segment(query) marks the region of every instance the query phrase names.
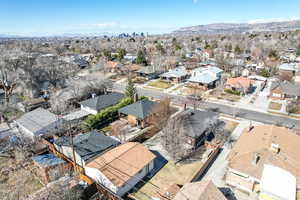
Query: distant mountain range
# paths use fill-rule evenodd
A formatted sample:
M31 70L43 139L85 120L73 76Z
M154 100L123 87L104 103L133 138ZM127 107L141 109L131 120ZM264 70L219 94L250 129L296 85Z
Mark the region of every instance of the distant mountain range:
M293 20L289 21L278 22L258 23L236 23L238 24L230 23L219 23L204 25L200 25L180 28L180 29L174 31L173 34L233 34L237 33L254 32L262 32L277 31L275 32L285 31L300 30L300 20Z

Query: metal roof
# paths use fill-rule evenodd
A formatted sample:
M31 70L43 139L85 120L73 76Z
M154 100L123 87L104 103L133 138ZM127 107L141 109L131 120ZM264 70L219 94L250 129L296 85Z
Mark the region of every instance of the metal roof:
M198 83L209 84L219 79L215 76L214 76L208 72L204 72L199 74L198 72L195 76L191 76L188 80L190 82L194 82Z
M174 69L169 70L168 72L164 73L161 75L159 76L161 77L174 78L172 77L178 78L188 75L188 73L185 68L184 66L180 66L182 67L178 67Z
M16 122L24 127L30 131L34 134L41 134L37 132L39 131L59 120L58 116L42 108L38 108L30 112L26 113L16 121Z

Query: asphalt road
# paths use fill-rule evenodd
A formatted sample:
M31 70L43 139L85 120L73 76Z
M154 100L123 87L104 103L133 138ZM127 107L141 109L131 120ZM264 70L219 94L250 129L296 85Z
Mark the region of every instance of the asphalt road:
M210 110L221 113L233 116L235 115L236 117L250 120L260 122L267 124L272 124L287 127L295 130L300 131L300 120L290 118L271 114L244 109L238 108L231 106L209 102L206 102L200 106L201 109ZM144 96L151 97L155 99L162 99L167 97L171 98L172 102L176 104L180 104L182 105L186 102L188 102L186 97L183 96L166 94L161 91L151 89L141 88L137 88L137 91L140 96ZM122 92L126 89L124 84L114 83L114 90Z

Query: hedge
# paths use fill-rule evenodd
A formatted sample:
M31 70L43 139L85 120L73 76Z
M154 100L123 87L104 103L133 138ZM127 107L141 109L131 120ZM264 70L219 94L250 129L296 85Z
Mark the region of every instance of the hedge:
M241 92L240 91L236 91L231 89L226 88L228 89L224 89L225 92L231 94L240 96Z
M133 100L130 98L123 98L119 103L114 106L109 107L100 111L100 112L95 115L91 115L87 117L83 124L84 126L83 128L91 130L92 129L99 129L105 125L114 121L117 119L118 119L118 110L121 108L133 103Z

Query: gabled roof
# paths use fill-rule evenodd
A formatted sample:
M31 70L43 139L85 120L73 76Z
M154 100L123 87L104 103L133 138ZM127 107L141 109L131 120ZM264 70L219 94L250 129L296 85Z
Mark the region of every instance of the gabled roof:
M238 77L234 78L229 78L226 83L226 85L229 85L235 87L239 87L248 88L252 85L251 84L255 82L255 81L249 79L244 77Z
M249 132L246 128L237 142L234 146L229 155L229 167L238 171L256 178L260 180L262 175L263 169L265 164L270 164L281 168L288 171L297 177L298 182L300 179L300 151L299 147L300 139L300 135L288 129L283 127L279 127L271 125L262 125L256 126ZM278 145L280 149L278 153L274 153L274 152L270 150L272 144ZM256 164L252 164L255 158L255 154L259 156L259 160Z
M175 78L179 78L187 75L189 73L185 70L187 69L183 66L179 67L178 67L174 69L172 69L167 72L160 75L160 77Z
M277 82L272 82L271 88L269 89L273 90L279 87L283 92L284 94L294 96L300 96L300 85L293 84L287 81L282 81L284 82L279 81Z
M113 147L118 146L119 142L110 137L96 131L91 131L91 132L84 134L80 134L74 137L73 140L74 149L78 155L80 155L83 160L87 161L96 156L100 154L104 151ZM54 144L61 147L64 146L70 147L71 145L70 137L68 136L64 136L55 140Z
M193 200L226 200L225 196L224 196L218 188L214 185L212 181L203 181L199 182L194 182L185 184L181 189L176 195L173 199L174 200L186 200L184 199Z
M213 83L215 81L219 79L216 75L220 73L224 71L223 70L219 68L214 66L209 66L211 67L201 67L197 68L192 71L192 75L188 80L188 81L193 82L207 84Z
M42 133L38 133L38 131L39 131L59 120L58 116L42 108L38 108L34 110L24 114L24 115L17 120L16 119L17 123L18 123L36 135Z
M285 63L279 66L280 71L281 70L290 71L296 71L296 64L294 63Z
M149 99L143 99L145 100L141 100L127 106L120 109L119 108L119 112L123 114L135 116L138 119L142 120L149 116L151 114L154 107L157 103L153 101L147 100Z
M123 94L119 93L108 93L110 94L105 94L100 96L94 97L96 98L91 98L80 103L82 105L93 109L99 111L107 107L112 106L118 103L124 96Z
M217 77L212 75L212 74L208 72L204 72L202 73L198 73L195 75L193 77L193 75L187 80L190 82L200 83L207 84L213 83L215 81L219 79Z
M125 143L109 151L98 157L86 165L86 167L91 168L97 169L117 187L122 187L130 178L134 176L147 165L153 160L154 160L156 156L146 148L143 144L131 142Z
M119 62L109 61L106 63L106 67L111 68L112 69L117 68L120 63Z
M187 131L187 135L193 138L197 138L203 134L204 134L207 129L211 126L211 123L216 122L218 118L218 114L208 111L190 110L186 110L188 111L185 111L181 114L188 115L188 119L185 122L185 127Z
M147 67L143 67L137 71L138 73L147 74L158 74L162 73L158 70L157 70L155 66L145 66Z

